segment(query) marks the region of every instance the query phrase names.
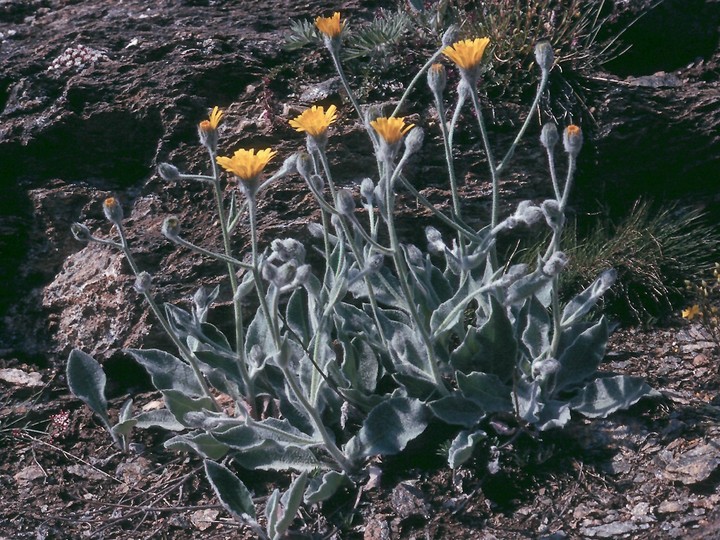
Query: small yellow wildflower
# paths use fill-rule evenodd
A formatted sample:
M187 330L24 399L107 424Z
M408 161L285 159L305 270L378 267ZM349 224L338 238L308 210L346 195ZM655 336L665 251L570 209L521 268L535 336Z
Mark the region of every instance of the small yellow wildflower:
M449 58L463 70L471 70L477 67L480 63L483 57L484 52L491 39L487 38L477 38L473 40L468 39L459 41L443 49L443 54Z
M268 163L277 153L269 148L259 151L243 149L237 150L231 158L220 156L216 158L218 164L228 171L235 175L243 181L248 182L256 180Z
M700 315L701 314L700 307L696 304L684 310L682 310L682 317L688 320L692 320L695 317Z
M405 124L404 118L394 117L389 118L385 117L380 117L370 122L371 125L375 130L384 140L387 144L392 145L396 143L409 131L414 127L414 124Z
M346 21L340 22L340 13L335 11L331 17L316 17L315 24L319 31L329 38L335 38L339 36L345 27Z
M216 130L221 121L224 114L216 105L211 112L208 119L202 121L199 125L199 129L206 132L212 130Z
M121 206L118 201L115 197L109 197L104 200L103 207L103 211L107 219L114 224L118 224L122 221L123 217L123 211Z
M289 120L289 124L299 132L304 132L313 137L320 137L324 135L331 123L335 122L337 115L336 113L337 109L335 105L330 105L326 112L322 106L313 106L305 111L294 119Z

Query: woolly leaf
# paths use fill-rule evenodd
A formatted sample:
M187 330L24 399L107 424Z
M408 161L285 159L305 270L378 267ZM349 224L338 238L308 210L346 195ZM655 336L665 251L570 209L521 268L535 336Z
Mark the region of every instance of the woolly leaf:
M249 518L254 521L256 518L256 512L252 500L251 494L241 480L226 467L213 461L206 460L204 463L206 475L219 500L228 512L241 521L245 521Z

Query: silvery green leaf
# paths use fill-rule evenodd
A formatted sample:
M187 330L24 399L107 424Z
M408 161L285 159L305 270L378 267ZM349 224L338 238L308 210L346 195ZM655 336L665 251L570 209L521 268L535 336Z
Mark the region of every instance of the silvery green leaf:
M497 376L493 374L474 372L466 375L461 372L457 372L457 379L458 386L464 396L478 405L487 413L507 412L509 413L513 411L513 407L511 395L511 388L507 385Z
M541 294L543 289L551 282L551 278L544 274L540 266L534 272L517 280L509 287L507 291L505 303L509 305L520 303L530 296L535 295L537 296Z
M384 267L379 272L367 274L367 280L372 288L376 299L380 303L384 305L403 310L407 310L407 304L401 296L393 291L400 291L400 284L396 277ZM369 290L365 279L361 279L354 282L347 290L356 298L369 298ZM382 274L383 279L379 278Z
M224 333L211 323L204 322L200 324L200 335L195 337L213 347L224 351L231 352L233 351L232 347Z
M539 414L539 418L536 426L538 430L543 431L555 428L563 428L571 418L571 411L570 404L564 401L550 400L544 401L542 409Z
M107 413L107 402L104 394L106 382L106 376L101 366L94 358L78 349L74 349L69 356L66 369L66 378L71 392L89 406L100 418L107 430L111 430L111 423Z
M517 342L515 338L513 326L509 319L505 308L492 296L490 297L491 309L490 316L480 329L469 327L462 343L451 355L450 363L459 371L467 373L475 371L497 375L501 381L510 381L514 370L517 351Z
M290 296L286 309L286 321L289 327L301 341L302 345L307 348L310 341L314 334L314 328L311 321L308 294L304 289L298 287Z
M396 370L392 377L404 390L407 395L426 401L437 392L437 386L431 375L424 371L408 363L404 363L395 366Z
M135 418L137 422L136 427L140 429L146 429L152 427L159 427L166 430L173 431L182 431L186 429L184 425L180 423L170 411L165 408L141 413Z
M128 349L124 351L133 357L150 374L153 385L159 390L177 390L191 396L201 396L203 392L192 369L184 362L165 351L154 349L143 350L139 349Z
M540 358L547 351L550 346L550 338L551 322L548 312L538 300L535 296L531 296L525 303L519 315L519 325L521 332L521 339L522 343L527 349L530 359Z
M169 389L162 392L166 406L179 422L185 425L189 425L185 420L185 414L189 412L201 412L205 410L214 410L214 405L211 399L205 396L196 398L190 396L178 390Z
M210 368L218 370L234 381L242 384L243 380L238 365L238 361L235 353L214 348L206 344L200 342L192 336L188 336L187 341L188 346L195 356L201 363Z
M240 479L226 467L213 461L206 460L204 461L206 475L216 495L222 504L233 516L242 521L247 521L248 518L254 521L256 518L256 513L252 498L250 493Z
M465 303L469 292L468 280L465 280L457 289L454 295L448 300L439 305L432 315L430 321L430 329L431 333L436 333L441 326L445 327L443 333L447 333L457 329L456 328L462 320L464 313L462 309L457 309L461 303ZM451 314L455 314L452 318L446 321Z
M183 342L187 336L196 334L199 330L199 324L190 312L169 303L165 303L164 306L167 320L174 334Z
M228 446L218 441L210 434L199 432L193 432L195 433L177 435L164 443L164 447L170 450L181 451L192 451L206 459L218 460L224 457L229 450Z
M296 446L307 448L322 444L322 440L310 437L293 426L285 419L270 418L260 421L255 421L247 425L238 425L214 434L218 440L233 448L242 450L254 447L267 440L271 440L283 444L292 444Z
M253 448L237 453L234 458L239 465L250 470L254 469L284 471L290 470L303 471L312 471L318 469L324 469L328 467L318 460L311 450L289 445L281 445L273 441L268 440Z
M280 540L288 529L292 523L303 499L303 495L307 482L307 471L304 471L293 481L288 489L283 495L280 500L279 508L278 508L280 516L275 522L274 531L268 531L273 540Z
M611 269L604 272L587 288L569 302L563 312L561 320L561 326L566 327L581 319L595 306L597 302L607 290L611 287L615 280L617 275L615 270Z
M274 489L270 496L268 498L265 509L265 515L267 523L266 529L270 538L274 537L274 535L276 528L276 524L280 514L279 510L280 492L278 489Z
M475 448L479 442L485 439L487 435L484 431L480 430L474 431L463 431L458 434L452 442L448 456L448 463L451 468L455 469L471 458Z
M436 417L447 424L454 425L459 425L465 428L471 428L475 426L486 416L484 410L475 402L463 396L459 392L454 392L453 394L443 397L428 404L429 408Z
M267 356L271 355L274 350L275 352L275 347L270 330L267 325L266 319L262 309L258 309L252 321L248 326L245 337L245 349L247 358L251 358L250 354L253 347L257 345ZM254 366L258 368L261 366Z
M570 403L571 408L587 417L594 418L605 418L618 410L627 409L645 396L655 396L660 395L640 378L623 375L608 377L600 377L587 384Z
M556 393L578 385L595 374L605 354L608 337L608 329L605 317L577 336L573 342L562 351L558 359L560 363L560 368L556 375L554 391Z
M133 399L129 399L124 402L118 414L118 422L112 429L113 433L124 438L128 436L132 430L132 429L137 423L137 419L132 418L133 404Z
M315 477L310 480L304 494L304 502L307 504L313 504L327 500L335 494L342 484L349 481L347 476L343 473L335 471L328 471L323 474Z
M515 386L514 404L517 416L529 423L535 425L539 422L543 406L541 398L541 389L540 384L537 380L530 383L520 378L516 381Z
M356 459L379 455L393 455L402 451L410 441L414 439L424 432L428 423L427 406L419 400L402 397L396 397L383 402L371 411L357 435L352 438L347 444L347 454Z
M350 387L369 394L374 392L376 388L379 370L379 363L377 357L372 348L366 341L360 338L355 338L349 341L341 341L341 345L343 349L343 359L342 370L344 374L348 379L350 383Z

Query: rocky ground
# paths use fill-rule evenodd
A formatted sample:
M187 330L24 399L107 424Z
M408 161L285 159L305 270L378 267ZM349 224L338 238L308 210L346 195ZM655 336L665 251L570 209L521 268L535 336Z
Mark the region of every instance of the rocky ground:
M216 282L224 269L175 250L162 237L158 227L167 214L177 214L189 226L189 239L210 246L218 243L210 218L211 197L197 186L164 184L153 171L159 161L172 161L185 170L202 171L207 167L196 143L195 125L214 104L226 109L222 146L229 151L243 144L273 145L285 157L304 143L285 123L298 109L318 100L343 106L326 53L311 47L288 53L281 47L291 19L309 19L338 7L358 21L371 18L375 8L395 6L390 1L280 2L274 11L257 1L167 0L156 1L0 0L0 254L0 538L250 538L216 503L194 457L164 452L162 432L137 433L137 453L121 456L81 403L69 396L62 376L68 351L77 346L104 361L115 407L131 392L142 405L155 399L138 380L140 373L119 350L160 340L131 287L133 279L121 258L97 246L83 247L68 234L70 223L83 220L93 231L106 232L100 201L111 194L122 200L141 264L155 273L160 300L183 298L198 284ZM699 326L682 325L649 331L626 329L616 333L605 369L642 375L665 396L603 421L575 421L570 429L541 440L520 440L500 455L500 473L489 473L486 454L454 475L443 467L432 443L384 464L379 486L347 494L297 517L297 537L379 538L715 538L719 533L718 352ZM584 79L591 116L575 202L578 213L597 200L615 200L617 211L641 194L690 200L717 213L717 190L708 190L720 167L719 55L717 48L720 13L718 1L666 1L650 10L652 2L616 3L620 22L644 9L648 12L624 36L635 48L607 68ZM305 224L316 217L313 203L300 182L284 181L272 187L261 204L263 242L281 233L302 237ZM358 125L346 114L329 146L341 182L351 184L363 176L368 157ZM533 142L520 149L514 172L503 184L507 200L544 195ZM460 166L464 202L482 218L489 192L479 153L471 148ZM392 99L394 87L357 63L353 81L372 101ZM440 204L448 193L434 178L438 167L429 150L414 172L425 195ZM401 209L405 232L411 240L426 217L408 200ZM259 495L288 481L284 477L254 474L242 479ZM499 106L492 136L502 143L507 137L515 105ZM418 97L409 113L415 122L432 124L427 105ZM406 65L420 65L424 51L410 51L396 59Z

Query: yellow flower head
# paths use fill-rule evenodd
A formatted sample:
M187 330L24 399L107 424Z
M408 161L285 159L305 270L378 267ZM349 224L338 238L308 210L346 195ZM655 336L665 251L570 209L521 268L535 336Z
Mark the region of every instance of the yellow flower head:
M335 11L331 17L316 17L315 24L319 31L329 38L334 38L339 36L345 27L346 21L340 22L340 13Z
M231 158L220 156L216 158L218 164L244 181L253 181L258 177L268 163L277 153L269 148L259 151L243 149L237 150Z
M216 106L215 106L209 116L209 119L200 122L199 127L201 131L207 132L212 130L216 130L223 116L223 112Z
M692 320L695 317L700 315L700 309L698 305L697 304L687 308L689 309L682 310L682 317L688 320Z
M380 136L384 139L387 144L392 145L396 143L409 131L414 127L414 124L405 124L404 118L394 117L389 118L385 117L380 117L370 122L371 125Z
M462 69L467 70L471 70L479 65L483 57L484 52L491 39L487 38L477 38L473 40L468 39L459 41L443 49L443 54L449 58Z
M324 135L331 123L335 122L337 115L336 113L337 109L335 105L330 105L326 112L322 106L313 106L305 111L294 119L289 120L289 124L299 132L304 132L313 137L318 137Z

